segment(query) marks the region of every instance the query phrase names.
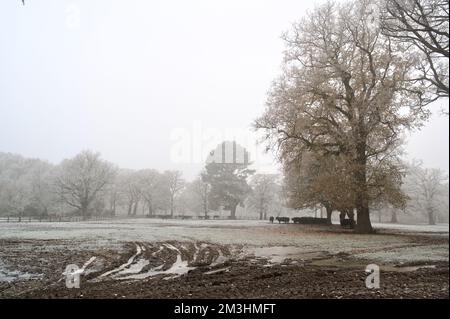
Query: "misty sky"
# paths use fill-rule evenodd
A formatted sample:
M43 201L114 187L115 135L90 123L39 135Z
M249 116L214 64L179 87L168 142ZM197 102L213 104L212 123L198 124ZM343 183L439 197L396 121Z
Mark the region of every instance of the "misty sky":
M0 151L18 153L27 157L38 157L56 163L85 149L97 150L108 160L126 168L182 169L190 179L201 169L204 156L221 140L234 138L249 149L257 166L264 171L273 171L272 157L253 147L255 138L250 129L252 121L263 112L266 94L271 82L279 72L284 47L279 35L318 1L280 0L191 0L130 1L94 0L87 1L27 0L24 7L19 0L2 0L0 4ZM449 132L448 117L434 116L422 131L413 133L406 148L409 158L423 159L426 165L449 170Z

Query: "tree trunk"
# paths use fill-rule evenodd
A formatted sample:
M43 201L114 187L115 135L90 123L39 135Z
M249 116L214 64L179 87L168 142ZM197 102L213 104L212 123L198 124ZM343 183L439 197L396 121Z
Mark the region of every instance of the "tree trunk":
M88 205L85 203L84 202L81 206L81 211L82 219L84 220L88 219Z
M332 214L333 210L331 206L326 205L325 208L326 208L327 222L330 225L332 225Z
M133 216L136 216L138 207L138 201L136 201L134 205L133 214Z
M206 201L204 201L203 206L204 214L206 220L208 217L208 206Z
M116 200L113 200L111 204L110 213L112 218L113 217L114 217L116 213Z
M392 209L391 222L392 223L398 223L397 213L395 209Z
M364 234L368 234L373 233L373 229L371 223L368 208L364 207L360 207L360 209L357 214L357 218L355 230L358 233Z
M231 211L230 219L236 219L236 214L237 204L233 204L233 206L231 208L230 213Z
M81 216L83 219L84 220L88 219L87 218L87 209L86 207L82 207L81 210Z
M436 223L436 222L433 210L432 209L428 209L428 221L429 225L435 225Z
M262 220L264 219L264 198L265 197L261 196L259 202L259 219Z
M172 219L174 216L174 198L172 197L170 201L170 215Z
M127 215L130 216L132 211L133 201L130 200L128 206L128 210Z
M356 193L356 203L355 203L357 214L357 222L355 230L356 232L366 234L373 233L373 230L370 219L369 203L368 198L368 192L366 174L367 163L366 158L366 145L364 136L358 136L362 141L357 144L357 155L355 171Z

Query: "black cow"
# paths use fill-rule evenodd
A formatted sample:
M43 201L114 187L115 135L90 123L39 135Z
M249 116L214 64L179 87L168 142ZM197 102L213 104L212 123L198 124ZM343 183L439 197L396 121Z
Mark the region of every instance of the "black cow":
M272 224L274 221L274 217L272 216L271 215L269 219Z
M279 223L283 222L284 223L289 223L290 219L289 217L276 217L276 219Z
M350 229L354 229L356 224L356 222L352 219L345 219L341 220L341 227Z
M348 209L343 211L340 213L340 224L342 228L354 229L356 224L355 220L354 219L354 213L352 209ZM346 217L346 214L349 218L348 219L344 218Z

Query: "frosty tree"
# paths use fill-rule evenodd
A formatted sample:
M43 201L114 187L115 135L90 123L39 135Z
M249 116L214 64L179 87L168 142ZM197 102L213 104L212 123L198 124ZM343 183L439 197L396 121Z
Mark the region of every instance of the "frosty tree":
M185 182L180 171L167 171L163 174L167 182L169 191L169 198L170 214L172 218L174 215L175 206L175 202L181 192L185 186Z
M443 97L448 99L449 95L449 0L385 0L381 13L382 21L382 32L393 40L403 43L408 46L408 50L414 50L418 59L417 70L416 76L410 78L417 86L417 90L421 90L425 93L424 98L424 103L429 103Z
M248 201L250 206L254 208L258 212L260 220L267 220L267 214L269 211L279 192L277 181L278 176L275 174L255 174L251 179L250 184L251 188L251 192Z
M79 210L84 219L90 217L90 207L101 191L105 189L106 185L112 182L116 172L113 166L100 158L100 154L89 151L84 151L70 159L64 160L60 166L58 175L55 184L58 194L63 201L68 205Z
M390 38L383 35L372 17L375 1L365 0L338 4L329 2L317 8L293 26L291 31L283 35L286 45L282 74L274 83L268 96L266 112L255 123L256 128L265 130L268 141L279 150L280 160L284 163L305 152L314 152L322 156L339 155L348 159L346 165L354 183L354 207L358 213L356 231L363 233L372 233L369 211L369 165L375 167L394 152L401 143L400 135L403 130L418 126L428 115L423 109L421 93L413 89L413 85L409 80L415 69L415 59L411 59L402 43L392 42Z
M222 142L216 149L211 152L206 164L205 171L202 175L202 180L210 185L209 198L209 202L212 209L216 209L220 207L230 211L230 219L235 219L237 206L242 205L247 196L250 191L250 187L247 182L247 178L254 172L249 167L249 155L246 149L240 146L235 142Z
M448 176L444 171L437 169L424 168L421 162L414 162L409 165L405 186L406 191L409 195L408 209L426 215L429 225L436 225L436 215L441 212L445 212L448 214L448 196Z

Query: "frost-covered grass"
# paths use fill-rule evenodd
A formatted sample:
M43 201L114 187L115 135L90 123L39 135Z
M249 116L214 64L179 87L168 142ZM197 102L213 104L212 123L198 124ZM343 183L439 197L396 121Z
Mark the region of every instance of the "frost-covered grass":
M291 224L287 225L271 224L267 221L219 220L169 220L147 219L122 219L109 221L63 222L0 223L0 239L35 239L39 240L52 239L57 239L84 241L90 246L94 245L103 246L107 243L133 242L192 241L201 241L221 244L242 245L252 247L283 246L294 247L301 254L319 252L327 252L333 254L343 252L359 257L390 262L419 260L424 261L448 261L448 243L430 244L416 241L413 234L435 233L442 237L448 237L448 225L427 226L380 224L374 224L375 228L387 230L379 234L369 235L359 235L348 232L343 232L336 226L335 231L327 231L326 227L313 227Z
M410 232L434 233L449 233L449 224L427 225L428 224L416 225L397 224L383 223L374 223L373 226L374 228L379 229L396 230Z
M439 261L444 261L448 262L449 258L449 245L428 245L424 246L408 247L405 248L379 251L375 252L371 252L353 255L358 258L373 260L378 260L384 263L431 263Z

